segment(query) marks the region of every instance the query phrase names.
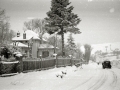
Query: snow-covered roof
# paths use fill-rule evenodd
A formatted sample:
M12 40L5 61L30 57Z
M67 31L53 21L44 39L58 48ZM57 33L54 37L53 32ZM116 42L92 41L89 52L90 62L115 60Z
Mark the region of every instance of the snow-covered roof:
M40 44L39 49L49 48L52 49L55 47L49 44Z
M16 42L16 46L21 47L28 47L28 46L20 42ZM9 44L13 46L14 46L14 43Z
M40 39L38 35L38 33L37 35L34 31L30 30L26 30L25 33L26 33L26 37L31 38L33 37L33 39Z
M11 40L15 41L18 40L18 41L23 40L30 40L31 38L40 40L39 35L38 37L38 33L37 35L34 31L30 30L27 30L25 31L26 35L26 39L23 39L23 35L22 33L19 37L15 37Z

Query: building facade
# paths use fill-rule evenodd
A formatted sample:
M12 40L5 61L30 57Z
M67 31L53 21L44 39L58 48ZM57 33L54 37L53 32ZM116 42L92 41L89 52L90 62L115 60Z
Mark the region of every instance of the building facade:
M39 34L37 34L31 30L25 30L23 34L17 33L17 36L12 39L12 45L17 47L21 48L21 53L26 54L27 57L31 57L36 58L40 56L40 55L45 58L46 57L48 57L52 55L53 53L54 55L54 46L47 44L47 40L44 39L44 37L42 41L44 42L42 44L40 43L41 41L38 35ZM21 42L22 45L20 45Z

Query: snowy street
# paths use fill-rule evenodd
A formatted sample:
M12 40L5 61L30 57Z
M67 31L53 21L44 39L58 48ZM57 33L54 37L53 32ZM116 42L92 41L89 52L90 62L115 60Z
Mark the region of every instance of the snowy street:
M0 0L0 90L120 90L120 0Z
M79 68L77 68L74 66L71 67L71 66L64 67L51 69L49 70L37 71L25 73L18 74L18 75L7 77L0 77L0 90L120 90L120 70L115 67L114 67L111 69L102 69L102 64L98 65L95 63L91 63L87 65L83 65L83 69Z

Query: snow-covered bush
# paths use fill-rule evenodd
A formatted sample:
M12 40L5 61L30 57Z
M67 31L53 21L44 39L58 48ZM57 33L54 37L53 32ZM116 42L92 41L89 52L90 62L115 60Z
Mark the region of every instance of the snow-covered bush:
M18 67L19 63L9 62L4 62L6 63L2 62L4 63L0 63L0 76L2 74L6 74L15 73L19 71L18 69L20 69Z

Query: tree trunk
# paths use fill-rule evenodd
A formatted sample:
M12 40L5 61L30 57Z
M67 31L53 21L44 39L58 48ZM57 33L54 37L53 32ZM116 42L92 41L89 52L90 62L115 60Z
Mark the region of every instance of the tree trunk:
M42 35L40 38L40 44L43 44Z
M61 28L62 34L61 33L62 43L62 56L65 56L64 43L64 37L63 28Z

